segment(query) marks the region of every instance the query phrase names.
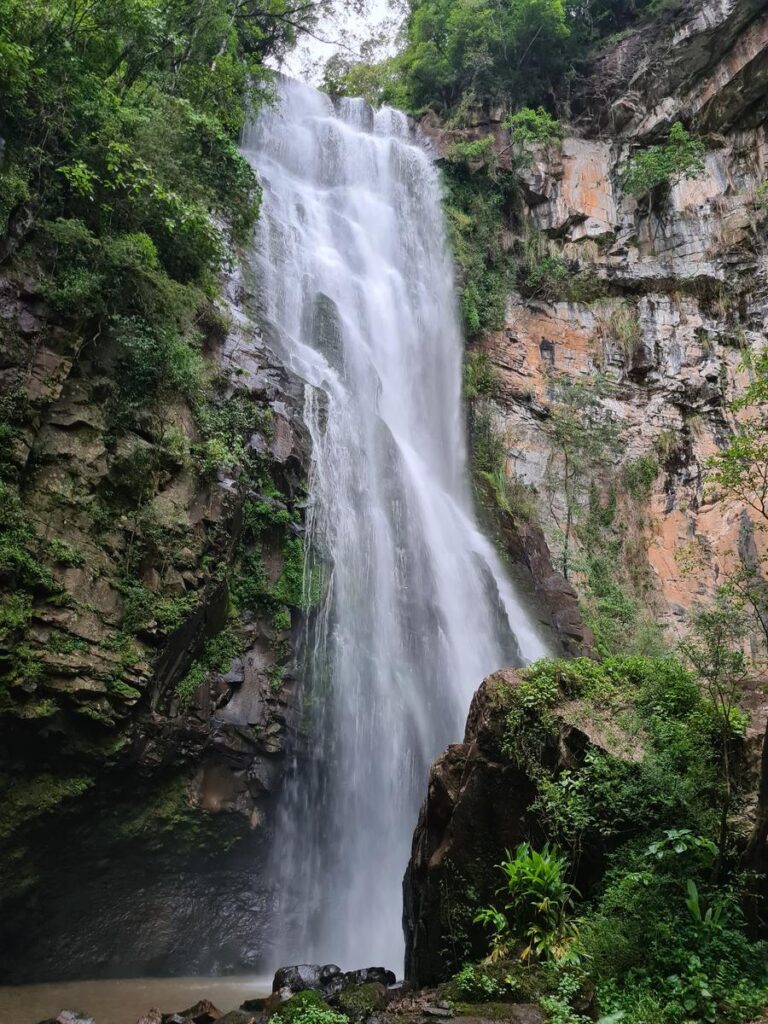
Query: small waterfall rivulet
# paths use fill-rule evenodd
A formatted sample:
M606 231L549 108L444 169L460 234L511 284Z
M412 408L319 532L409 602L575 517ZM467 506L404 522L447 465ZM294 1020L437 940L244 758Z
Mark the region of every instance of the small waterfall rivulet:
M254 253L260 308L266 334L285 362L306 382L305 419L313 444L308 517L309 546L324 563L324 597L309 627L301 662L310 747L286 788L271 861L275 885L283 897L276 920L274 963L335 962L346 968L373 964L402 968L401 883L430 762L448 743L460 740L471 695L486 673L543 654L544 644L502 569L493 547L475 526L467 477L461 393L462 340L436 170L403 114L387 108L375 112L361 100L337 101L299 83L281 80L279 101L248 128L243 145L265 188Z

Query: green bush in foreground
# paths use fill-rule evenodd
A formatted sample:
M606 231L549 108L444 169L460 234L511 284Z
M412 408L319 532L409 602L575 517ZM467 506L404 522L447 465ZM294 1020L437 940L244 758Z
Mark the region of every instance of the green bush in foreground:
M743 908L749 905L752 881L741 869L732 822L723 848L721 797L733 780L724 780L720 766L721 711L703 683L674 658L629 658L538 661L522 672L521 684L499 695L506 715L506 752L537 784L537 795L531 807L550 843L537 849L525 843L503 865L508 884L497 905L480 912L495 933L486 966L469 970L514 973L514 957L529 956L525 1000L536 999L552 1020L567 1024L584 1021L582 993L594 992L598 1017L635 1024L749 1024L768 1003L768 946L751 938ZM567 767L548 767L542 752L558 735L560 714L568 721L597 723L613 753L592 746ZM601 879L576 892L574 872L602 860L606 867ZM531 924L536 945L530 958L527 940Z

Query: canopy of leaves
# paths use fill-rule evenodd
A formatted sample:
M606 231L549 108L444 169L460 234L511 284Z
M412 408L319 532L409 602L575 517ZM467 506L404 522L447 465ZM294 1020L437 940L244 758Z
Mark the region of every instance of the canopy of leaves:
M551 105L556 86L594 42L625 28L653 6L654 0L413 0L405 27L405 44L398 56L375 63L334 59L327 79L332 91L350 94L360 85L362 94L373 101L385 101L416 111L429 107L446 112L501 102L511 107Z
M258 212L258 182L235 146L246 104L264 101L270 77L263 60L290 47L298 31L313 22L318 4L304 4L297 15L288 0L202 0L194 4L148 0L0 0L0 133L6 144L0 179L0 235L56 217L78 217L96 235L143 231L153 241L164 269L179 281L197 278L220 263L221 247L207 216L212 213L228 221L236 233L245 233Z

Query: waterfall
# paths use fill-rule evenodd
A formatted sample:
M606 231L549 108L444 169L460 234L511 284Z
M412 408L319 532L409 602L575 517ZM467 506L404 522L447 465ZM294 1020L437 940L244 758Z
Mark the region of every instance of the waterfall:
M436 167L404 115L387 107L375 112L361 100L332 100L307 86L282 78L278 102L248 127L242 146L264 185L263 205L253 255L264 333L281 358L305 383L305 420L312 442L307 533L310 559L324 568L312 575L322 597L310 617L301 661L307 745L284 792L271 869L281 900L275 928L274 963L335 962L346 968L376 964L402 967L401 883L430 762L448 743L460 740L471 695L485 675L497 668L541 656L544 644L505 575L493 547L475 525L467 476L461 392L462 340Z

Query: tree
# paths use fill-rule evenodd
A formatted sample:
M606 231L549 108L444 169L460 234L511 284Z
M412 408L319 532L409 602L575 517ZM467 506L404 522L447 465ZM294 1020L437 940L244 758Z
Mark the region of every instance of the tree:
M721 759L722 791L718 845L718 868L721 868L728 836L728 819L733 795L732 752L733 741L743 726L739 709L739 703L748 669L744 651L746 636L746 625L742 609L722 595L712 606L698 610L693 617L691 635L679 644L682 654L695 670L703 684L715 710L716 724Z
M623 177L623 187L630 195L643 196L656 191L667 191L680 180L698 177L704 171L704 145L700 140L691 136L680 121L672 124L666 144L651 146L638 152L630 161Z
M479 104L514 98L515 103L538 102L550 92L565 63L567 42L570 32L563 0L421 0L413 5L407 26L407 44L398 61L403 81L402 97L413 110L431 106L444 110L452 108L460 101Z
M757 517L757 522L751 524L760 531L768 530L768 443L766 437L764 405L768 399L768 349L764 349L756 358L744 360L753 373L752 381L743 394L733 405L734 412L750 410L748 417L737 425L728 445L709 460L707 482L739 501ZM757 557L753 558L730 575L724 587L725 593L751 610L752 616L763 636L768 653L768 582L763 575ZM760 777L755 825L745 853L745 862L755 867L764 865L768 844L768 731L763 737Z

